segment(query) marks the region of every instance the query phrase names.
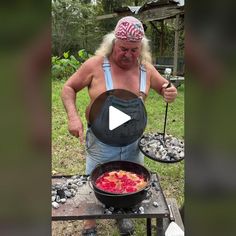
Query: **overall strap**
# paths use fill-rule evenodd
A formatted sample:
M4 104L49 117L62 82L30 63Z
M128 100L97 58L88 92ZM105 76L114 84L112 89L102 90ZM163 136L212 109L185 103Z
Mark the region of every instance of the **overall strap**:
M107 90L112 90L113 88L113 83L111 75L111 67L107 57L105 57L104 60L103 64L102 67L103 65L104 74L106 85L106 90L109 91Z
M140 92L144 93L145 95L146 91L146 70L143 64L142 66L141 64L140 69Z

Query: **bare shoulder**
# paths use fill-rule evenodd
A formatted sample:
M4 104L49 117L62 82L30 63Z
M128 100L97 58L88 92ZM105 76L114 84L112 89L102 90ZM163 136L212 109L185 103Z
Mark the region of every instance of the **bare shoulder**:
M152 80L156 78L157 79L161 76L154 66L150 63L146 62L145 64L144 62L144 65L146 69L147 73L147 78L150 80L150 84Z
M151 63L145 63L145 68L146 66L147 73L150 79L150 87L160 93L161 88L163 84L167 82L165 78L161 75Z
M74 74L67 80L66 85L67 85L74 88L77 91L85 87L90 85L94 76L96 73L96 71L102 62L102 57L97 56L93 56L84 62Z
M99 56L92 56L92 57L85 61L81 66L82 69L86 68L90 69L94 69L96 67L101 65L103 60L103 57Z
M145 69L146 67L147 72L151 74L156 72L156 69L155 68L151 63L147 62L145 64L144 62Z

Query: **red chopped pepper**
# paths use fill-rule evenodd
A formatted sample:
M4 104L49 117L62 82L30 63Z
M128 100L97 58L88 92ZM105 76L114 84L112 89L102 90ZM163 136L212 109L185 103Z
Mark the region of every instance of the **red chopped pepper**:
M135 192L139 190L144 187L147 183L144 178L143 176L127 171L120 170L118 171L105 172L102 176L98 177L95 183L96 187L100 189L109 192L122 194L120 193L130 193Z

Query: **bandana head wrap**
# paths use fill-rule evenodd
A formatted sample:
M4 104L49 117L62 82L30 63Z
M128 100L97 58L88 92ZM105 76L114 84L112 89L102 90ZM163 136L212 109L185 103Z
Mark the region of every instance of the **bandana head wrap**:
M137 19L131 16L126 16L128 17L121 18L118 22L115 29L115 37L118 39L136 42L141 41L144 35L144 29L142 23Z

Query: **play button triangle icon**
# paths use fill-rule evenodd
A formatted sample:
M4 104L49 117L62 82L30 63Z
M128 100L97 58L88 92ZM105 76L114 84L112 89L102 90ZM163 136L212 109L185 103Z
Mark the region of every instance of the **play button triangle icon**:
M88 127L96 137L98 140L107 145L115 147L124 147L133 143L142 137L145 128L147 123L147 115L144 103L137 95L127 90L121 89L115 89L113 90L106 91L98 96L93 102L90 109L88 123Z
M118 127L130 120L131 120L131 116L128 115L116 108L112 106L109 106L109 129L110 131L113 130Z

